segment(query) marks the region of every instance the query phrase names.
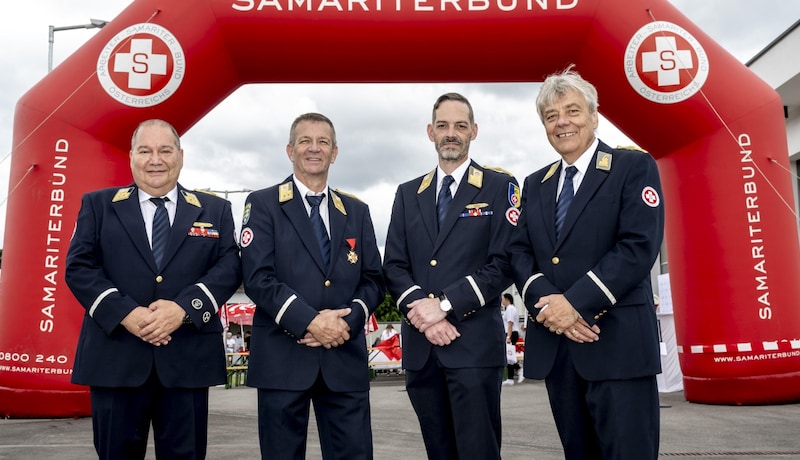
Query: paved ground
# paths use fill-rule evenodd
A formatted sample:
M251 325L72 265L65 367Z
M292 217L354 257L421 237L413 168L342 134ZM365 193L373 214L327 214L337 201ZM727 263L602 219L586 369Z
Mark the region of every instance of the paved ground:
M685 401L682 392L662 394L662 420L660 457L719 460L778 460L800 458L800 404L737 407L695 404ZM543 382L529 381L503 388L503 409L504 427L502 453L504 458L546 460L564 459L552 419ZM95 458L92 445L91 419L21 419L0 420L0 459L27 459L80 460ZM375 460L413 460L426 458L418 425L400 377L380 376L373 383L371 394ZM229 459L258 458L256 391L245 387L226 389L219 387L210 390L210 419L208 459ZM309 430L308 459L321 459L314 422ZM152 444L147 459L154 459Z

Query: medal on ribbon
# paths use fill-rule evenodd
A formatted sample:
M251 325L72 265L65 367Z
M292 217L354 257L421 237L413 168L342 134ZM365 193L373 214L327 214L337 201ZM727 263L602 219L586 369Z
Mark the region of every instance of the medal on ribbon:
M349 238L345 240L349 244L350 249L347 255L347 259L349 263L354 264L358 263L358 256L355 251L356 245L356 238Z

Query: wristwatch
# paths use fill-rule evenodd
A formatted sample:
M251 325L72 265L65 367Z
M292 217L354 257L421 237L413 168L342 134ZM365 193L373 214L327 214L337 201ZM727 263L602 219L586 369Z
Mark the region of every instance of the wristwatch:
M448 313L452 310L452 305L450 301L447 298L445 294L443 294L439 296L440 304L440 308L443 312Z

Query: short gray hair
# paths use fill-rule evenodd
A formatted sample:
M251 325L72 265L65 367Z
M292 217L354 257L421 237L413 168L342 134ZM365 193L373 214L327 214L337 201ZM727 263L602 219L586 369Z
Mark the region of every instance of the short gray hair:
M540 119L544 124L544 110L558 99L562 97L570 90L574 90L581 94L586 99L590 114L596 113L599 107L597 90L593 85L582 77L578 72L571 70L574 66L573 63L562 72L549 75L542 84L536 99L536 106Z

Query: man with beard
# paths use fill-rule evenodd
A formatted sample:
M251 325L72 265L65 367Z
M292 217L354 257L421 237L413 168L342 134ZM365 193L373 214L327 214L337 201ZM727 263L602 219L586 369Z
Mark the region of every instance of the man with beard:
M499 459L501 439L500 394L502 371L505 364L505 336L499 309L501 292L511 284L506 248L519 213L520 194L516 180L508 174L485 168L469 159L469 143L477 137L478 129L469 100L460 94L448 93L439 97L434 105L432 121L426 130L438 153L438 166L429 173L398 186L389 226L384 261L384 273L388 288L405 318L402 325L403 357L408 394L419 420L428 456L432 459Z

